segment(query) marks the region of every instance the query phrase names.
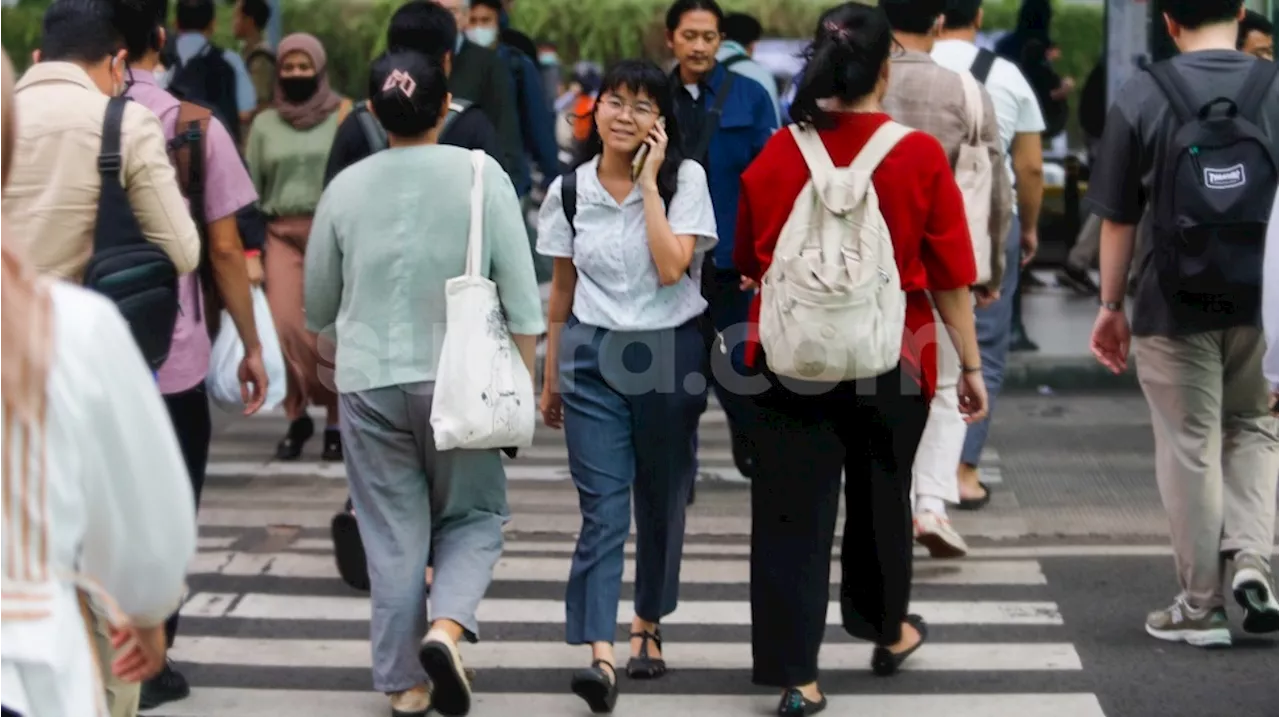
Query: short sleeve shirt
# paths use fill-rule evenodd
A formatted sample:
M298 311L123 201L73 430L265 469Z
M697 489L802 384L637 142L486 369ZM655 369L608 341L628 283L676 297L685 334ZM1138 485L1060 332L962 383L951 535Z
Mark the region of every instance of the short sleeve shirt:
M638 186L619 204L599 182L597 157L576 169L577 182L576 214L571 228L565 215L561 193L561 178L554 181L539 212L537 252L547 257L572 259L578 273L572 313L582 323L610 330L631 331L657 330L680 326L700 316L708 305L701 292L702 256L718 243L716 220L705 172L700 164L686 159L679 168L677 189L666 215L675 236L695 236L694 256L687 274L676 284L662 286L649 249L642 192Z
M1257 324L1259 307L1225 304L1222 308L1174 306L1162 289L1151 259L1156 235L1151 230L1160 217L1139 224L1148 204L1153 201L1154 179L1177 124L1169 103L1148 72L1139 72L1124 85L1108 114L1086 198L1090 210L1101 218L1123 224L1136 225L1146 234L1137 240L1138 283L1134 301L1132 332L1139 336L1173 336ZM1209 50L1185 53L1171 60L1196 98L1196 107L1220 96L1237 97L1256 58L1232 50ZM1274 88L1255 121L1270 143L1273 158L1276 152L1278 112Z
M167 395L186 391L202 383L208 373L211 345L204 320L204 309L196 273L183 275L178 282L181 306L168 359L160 369L157 378L161 392ZM235 144L226 129L216 118L211 118L203 141L205 174L204 211L205 221L209 223L234 215L257 200L257 194ZM158 86L152 73L133 69L130 74L131 82L127 96L152 110L159 118L167 140L173 140L181 102Z
M1041 134L1047 129L1040 105L1032 88L1016 65L1003 58L996 58L985 83L996 113L998 128L1002 145L1006 153L1006 168L1012 184L1016 181L1013 171L1011 148L1014 137L1019 134ZM979 49L975 44L960 40L944 40L936 43L931 55L938 64L955 72L969 72L977 58Z

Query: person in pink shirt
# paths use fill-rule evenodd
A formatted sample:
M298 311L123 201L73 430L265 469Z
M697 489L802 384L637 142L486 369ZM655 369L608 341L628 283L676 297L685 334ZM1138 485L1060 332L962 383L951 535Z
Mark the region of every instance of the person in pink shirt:
M198 507L205 473L212 430L209 401L205 388L212 348L211 336L216 333L223 307L227 310L244 345L246 354L238 370L247 416L262 407L268 384L254 316L247 262L257 260L255 255L247 259L236 222L237 213L257 200L256 191L230 134L216 118L209 117L200 141L203 188L202 206L193 211L203 240L200 269L179 279L181 306L168 359L159 369L157 380L179 440ZM173 149L182 102L155 83L165 36L163 26L169 0L145 0L133 6L121 5L118 25L124 36L129 59L126 96L155 112ZM148 709L189 695L187 680L169 664L158 675L142 685L139 708ZM176 634L178 615L174 614L165 627L170 647Z

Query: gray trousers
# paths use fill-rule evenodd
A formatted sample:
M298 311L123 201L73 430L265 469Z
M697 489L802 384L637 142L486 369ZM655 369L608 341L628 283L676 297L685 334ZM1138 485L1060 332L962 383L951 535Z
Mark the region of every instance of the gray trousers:
M478 640L476 610L488 587L503 547L503 526L509 516L504 469L497 451L436 451L430 421L433 383L415 383L339 395L345 462L354 507L366 553L371 585L372 614L371 635L374 688L385 693L400 692L427 682L418 658L419 645L427 630L425 571L434 548L434 574L430 608L431 620L452 620L464 628L470 641Z
M1265 346L1261 331L1253 326L1174 337L1135 337L1134 344L1139 379L1151 410L1155 442L1156 478L1168 517L1180 586L1188 602L1197 610L1222 606L1223 552L1251 551L1267 559L1275 542L1277 509L1277 422L1268 412L1268 385L1260 368Z

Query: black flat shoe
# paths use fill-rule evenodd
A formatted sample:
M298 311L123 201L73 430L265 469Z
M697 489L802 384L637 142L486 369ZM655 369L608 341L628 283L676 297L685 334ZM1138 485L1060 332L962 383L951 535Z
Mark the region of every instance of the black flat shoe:
M893 653L888 647L878 646L874 650L872 660L872 669L875 674L882 677L896 674L900 669L903 663L927 641L927 625L921 616L912 614L907 616L906 622L915 628L919 635L920 639L914 646L901 653Z
M662 650L662 641L660 629L655 628L653 632L634 632L630 634L630 639L641 638L642 642L639 655L631 657L628 662L626 670L630 679L647 680L660 678L667 672L664 658L654 658L649 656L649 645L651 640L658 650Z
M983 509L990 503L991 497L991 490L990 486L979 480L979 485L984 492L981 498L962 499L957 506L960 510L975 511Z
M278 443L275 456L277 460L286 461L295 461L301 456L305 444L314 434L314 423L310 417L305 415L292 421L284 438Z
M348 508L334 516L331 522L331 532L334 548L334 553L338 571L343 581L352 589L363 592L369 592L371 587L369 578L365 552L356 517L351 510L348 503Z
M339 462L343 461L343 451L340 431L336 429L326 429L324 433L324 441L322 453L322 460L330 462Z
M618 699L617 677L613 665L604 660L594 660L591 667L575 673L571 681L571 692L585 700L594 715L611 713Z
M792 688L783 694L776 713L782 717L805 717L819 713L827 708L827 700L825 693L818 702L809 701L799 689Z

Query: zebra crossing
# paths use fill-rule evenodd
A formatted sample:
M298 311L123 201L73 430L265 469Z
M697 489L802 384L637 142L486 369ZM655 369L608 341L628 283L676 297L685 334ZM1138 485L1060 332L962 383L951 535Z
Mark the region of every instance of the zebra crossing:
M371 690L368 595L351 591L337 577L326 525L346 494L340 467L304 461L283 467L263 459L284 429L284 418L267 416L220 428L201 514L200 551L191 565L180 633L171 655L192 684L191 697L144 714L162 717L360 717L389 714L386 698ZM931 624L930 641L894 679L875 678L870 671L871 647L847 636L839 624L838 586L833 583L821 663L831 714L873 717L941 713L954 717L1104 717L1040 565L1040 549L994 545L977 549L964 561L938 562L918 554L912 608ZM513 518L493 584L480 608L481 643L461 647L466 665L477 672L472 715L539 717L587 715L586 706L568 691L570 672L589 663L588 649L563 645L564 589L579 520L576 493L565 477L562 437L540 431L533 448L511 464L510 502ZM690 515L679 610L664 620L665 654L672 672L652 684L621 679L622 696L615 714L713 717L772 713L777 699L774 691L751 686L748 492L735 476L720 413L713 408L704 422L701 462L704 482ZM618 664L626 664L635 551L629 543L618 629Z

